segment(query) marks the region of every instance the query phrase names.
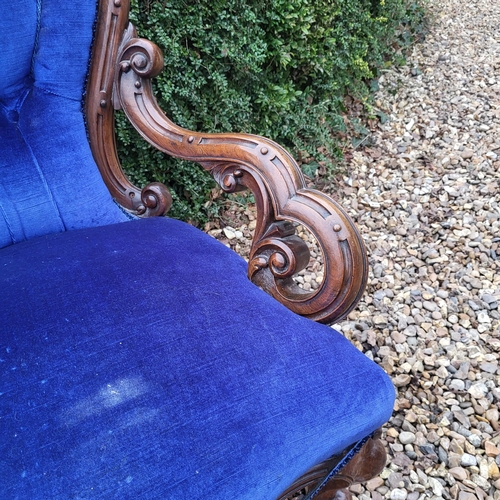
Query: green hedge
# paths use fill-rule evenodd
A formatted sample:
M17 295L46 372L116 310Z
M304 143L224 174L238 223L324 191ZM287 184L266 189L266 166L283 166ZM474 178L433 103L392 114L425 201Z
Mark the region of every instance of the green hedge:
M165 70L155 83L157 98L169 117L184 127L207 132L229 131L254 133L267 136L288 147L300 158L307 158L306 173L312 174L320 161L331 170L340 154L334 135L343 129L343 98L347 92L362 99L366 98L369 81L377 76L377 68L383 67L404 43L408 43L422 21L422 10L417 0L186 0L182 2L166 0L136 0L133 4L131 18L140 35L157 43L165 55ZM211 206L207 201L213 182L198 166L165 157L140 141L121 116L117 117L120 154L125 168L138 184L154 179L165 183L171 188L174 200L171 216L201 222L209 215Z

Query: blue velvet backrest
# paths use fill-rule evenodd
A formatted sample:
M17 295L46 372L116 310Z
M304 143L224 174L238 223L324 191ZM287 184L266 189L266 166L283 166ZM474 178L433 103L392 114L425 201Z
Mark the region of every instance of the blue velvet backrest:
M97 7L95 0L72 2L64 0L11 0L2 3L0 21L0 248L44 234L123 221L130 219L111 198L92 157L87 138L82 107Z

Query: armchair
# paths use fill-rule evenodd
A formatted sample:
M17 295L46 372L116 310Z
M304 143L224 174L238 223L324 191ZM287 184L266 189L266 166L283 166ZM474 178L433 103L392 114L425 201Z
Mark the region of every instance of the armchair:
M242 134L204 134L182 129L171 122L156 105L150 81L162 68L162 56L155 44L139 38L128 20L128 0L65 2L54 0L18 0L6 4L0 17L0 279L0 419L0 498L43 499L71 498L269 500L290 498L305 489L309 499L346 498L348 485L374 477L386 463L377 430L391 415L395 390L386 374L338 333L324 324L342 318L355 306L366 284L367 263L361 236L340 206L320 192L307 189L298 166L286 151L268 139ZM214 239L187 224L162 216L172 203L166 187L155 182L139 190L123 174L115 148L112 113L120 107L144 138L169 155L198 161L229 192L250 188L257 199L258 219L249 264ZM300 222L316 236L324 257L325 279L316 292L304 292L292 278L310 261L307 247L294 233L294 222Z

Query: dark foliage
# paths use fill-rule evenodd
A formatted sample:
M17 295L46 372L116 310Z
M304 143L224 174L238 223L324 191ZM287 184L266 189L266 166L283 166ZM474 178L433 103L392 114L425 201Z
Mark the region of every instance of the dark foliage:
M181 2L166 0L135 0L131 18L141 36L157 42L165 55L165 70L155 82L156 94L161 106L170 118L184 127L207 132L248 132L267 136L291 149L296 156L306 159L303 167L308 175L313 175L319 163L329 175L341 155L335 135L343 130L343 99L347 92L362 101L367 99L370 89L369 82L376 78L378 70L389 64L404 45L410 43L423 22L423 10L418 2L411 0L250 0L185 0ZM138 184L156 179L168 185L175 199L171 216L200 222L210 215L209 193L214 186L208 175L199 166L165 157L138 139L122 117L117 117L119 150L125 168Z

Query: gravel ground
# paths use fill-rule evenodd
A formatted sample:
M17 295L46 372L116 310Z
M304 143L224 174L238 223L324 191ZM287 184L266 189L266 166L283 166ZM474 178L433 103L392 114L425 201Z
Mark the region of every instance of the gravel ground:
M425 499L500 500L500 365L500 1L496 0L441 0L433 5L434 21L426 40L414 48L405 67L387 71L381 79L376 105L391 119L372 133L370 146L353 153L348 175L339 184L338 198L353 217L365 239L371 266L369 285L363 300L347 320L335 326L392 376L398 392L394 414L384 431L390 457L385 471L377 478L351 489L357 499L421 500ZM229 239L232 247L245 252L253 217L251 211L241 211L249 220L235 232L228 228L213 233ZM317 259L299 279L313 289L321 278L320 263Z
M424 43L415 47L406 67L385 73L377 101L391 119L374 134L374 145L354 155L342 199L365 237L371 264L370 284L361 304L339 328L392 376L399 393L393 417L385 429L390 458L382 476L352 490L360 500L389 498L395 500L451 499L468 500L500 500L500 368L500 231L500 2L489 0L444 0L433 7L436 19Z

